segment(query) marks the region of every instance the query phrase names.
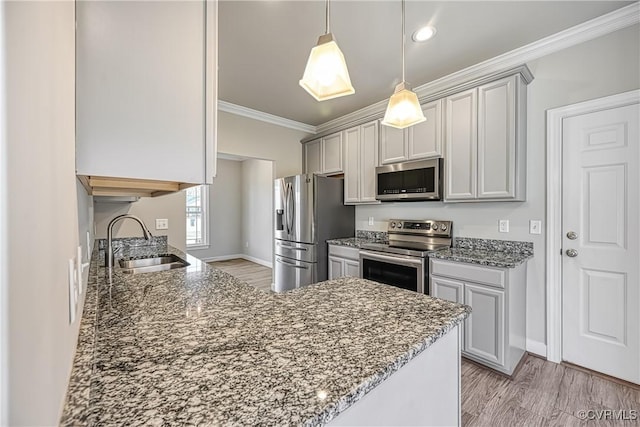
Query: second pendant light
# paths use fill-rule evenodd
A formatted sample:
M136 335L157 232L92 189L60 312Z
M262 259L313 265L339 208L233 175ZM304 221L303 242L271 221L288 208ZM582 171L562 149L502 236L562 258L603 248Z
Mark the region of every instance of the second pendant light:
M401 129L420 123L426 120L419 103L417 95L412 91L409 85L405 80L405 0L402 0L402 82L396 86L394 93L390 98L382 124L388 126Z

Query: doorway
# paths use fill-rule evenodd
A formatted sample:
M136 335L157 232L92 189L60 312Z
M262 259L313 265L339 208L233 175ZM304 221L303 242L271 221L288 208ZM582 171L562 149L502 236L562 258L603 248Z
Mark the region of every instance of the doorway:
M633 91L547 111L547 160L548 170L547 195L547 331L548 359L555 362L565 361L635 383L640 383L640 265L640 188L639 107L640 91Z

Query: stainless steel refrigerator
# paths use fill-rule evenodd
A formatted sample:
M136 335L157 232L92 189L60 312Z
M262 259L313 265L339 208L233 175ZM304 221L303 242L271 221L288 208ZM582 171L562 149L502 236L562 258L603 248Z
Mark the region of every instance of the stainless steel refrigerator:
M327 279L328 257L326 239L354 236L355 212L354 206L344 206L343 201L343 179L323 177L309 174L286 177L275 180L274 203L275 210L274 275L274 291L281 292L301 287Z

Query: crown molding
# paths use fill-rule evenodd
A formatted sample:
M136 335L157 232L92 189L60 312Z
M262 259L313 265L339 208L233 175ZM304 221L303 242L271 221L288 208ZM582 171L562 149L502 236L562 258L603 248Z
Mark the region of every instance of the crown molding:
M317 127L315 126L285 118L264 112L245 107L218 99L218 110L264 122L307 133L314 134L317 132Z
M414 88L421 102L425 102L443 96L452 89L464 84L478 84L488 76L495 78L498 73L503 74L507 69L511 72L523 64L550 54L633 25L640 23L640 3L637 2L557 33L477 64ZM317 126L316 131L317 136L353 126L382 117L387 105L386 99ZM526 73L532 74L528 70L522 72L524 77L527 81ZM306 138L303 142L310 139Z

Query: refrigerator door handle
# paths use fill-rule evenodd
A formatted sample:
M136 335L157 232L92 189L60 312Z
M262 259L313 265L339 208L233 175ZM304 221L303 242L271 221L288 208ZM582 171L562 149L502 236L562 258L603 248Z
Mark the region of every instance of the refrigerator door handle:
M305 266L301 266L297 265L294 263L292 263L284 261L280 258L276 258L276 262L290 266L298 269L302 269L306 270L310 267Z
M308 251L308 249L303 247L295 247L278 241L277 244L278 245L285 248L298 251Z
M292 237L294 226L295 211L295 207L293 191L293 186L290 182L288 185L287 198L287 209L288 217L287 222L288 234Z

